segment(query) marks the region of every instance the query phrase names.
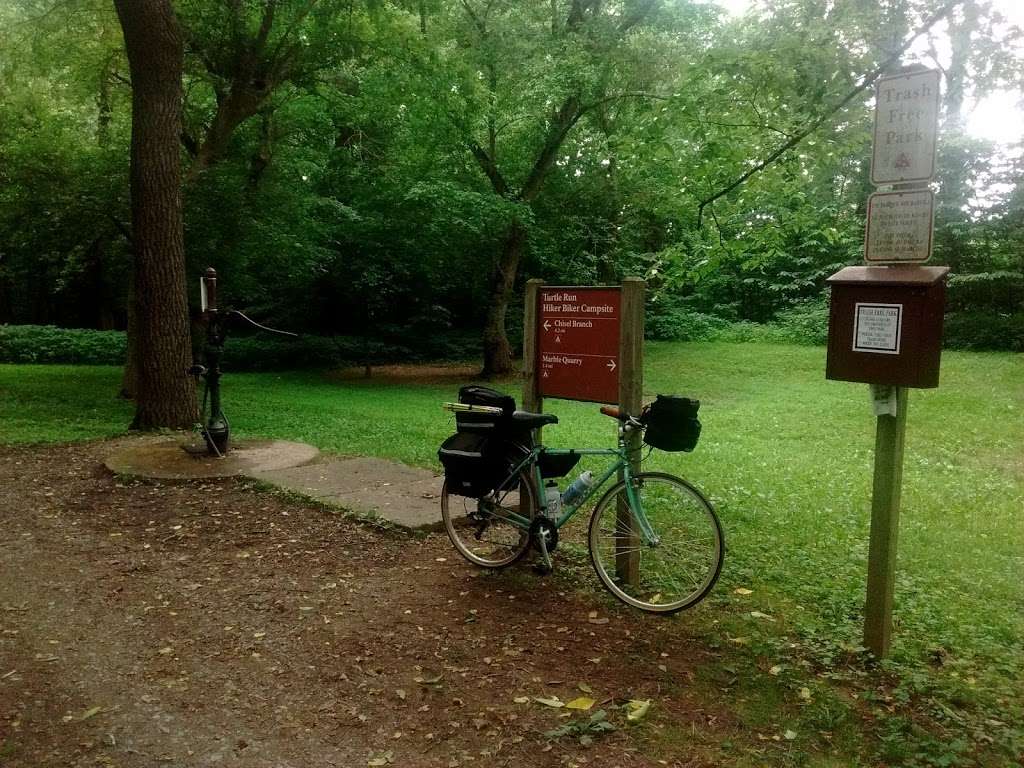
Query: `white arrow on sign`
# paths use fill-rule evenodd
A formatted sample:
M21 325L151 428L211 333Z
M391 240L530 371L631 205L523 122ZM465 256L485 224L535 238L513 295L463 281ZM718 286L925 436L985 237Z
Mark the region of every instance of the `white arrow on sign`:
M550 329L550 325L548 321L546 319L543 325L544 330L546 331Z
M607 367L608 367L610 371L614 371L617 366L614 360L609 360L608 364L607 362Z

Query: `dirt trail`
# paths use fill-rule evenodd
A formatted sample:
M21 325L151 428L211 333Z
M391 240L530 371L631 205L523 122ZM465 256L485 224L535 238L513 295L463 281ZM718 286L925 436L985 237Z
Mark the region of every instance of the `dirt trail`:
M686 636L686 620L650 618L616 607L599 594L591 575L583 592L567 591L565 579L540 579L525 571L485 574L462 562L442 535L418 539L378 531L232 481L168 485L124 483L100 468L116 442L42 448L0 449L0 766L243 766L247 768L392 765L419 766L705 765L697 756L728 733L728 719L693 694L691 668L707 660L701 647ZM618 727L584 747L576 737L549 741L543 733L566 723L565 711L535 703L534 696L581 697L581 682ZM613 698L654 699L650 716L640 726L626 726ZM664 736L668 733L695 733L692 748Z

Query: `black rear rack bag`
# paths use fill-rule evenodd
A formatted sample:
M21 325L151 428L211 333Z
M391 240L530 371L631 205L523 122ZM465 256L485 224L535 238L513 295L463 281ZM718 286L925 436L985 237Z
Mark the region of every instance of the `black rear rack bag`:
M502 409L502 414L463 412L456 412L456 425L459 432L486 434L507 430L516 406L514 398L490 388L477 385L467 385L460 388L458 401L463 404L485 406Z

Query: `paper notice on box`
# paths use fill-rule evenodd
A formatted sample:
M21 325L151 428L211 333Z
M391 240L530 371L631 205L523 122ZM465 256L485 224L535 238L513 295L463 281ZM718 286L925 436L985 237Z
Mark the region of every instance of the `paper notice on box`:
M855 305L854 318L853 351L882 354L900 354L900 346L903 304L860 303Z

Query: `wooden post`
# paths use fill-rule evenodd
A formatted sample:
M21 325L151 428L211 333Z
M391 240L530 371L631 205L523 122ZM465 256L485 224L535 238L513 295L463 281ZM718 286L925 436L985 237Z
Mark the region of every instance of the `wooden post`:
M523 386L521 403L524 410L538 413L542 412L543 401L539 393L537 373L538 292L544 280L533 278L526 282L524 301L524 323L522 372ZM534 442L540 444L542 439L540 427L533 431ZM537 502L543 504L545 489L541 487L536 489L538 496ZM520 488L520 500L527 498L527 492Z
M864 632L865 646L879 658L885 658L889 653L892 631L892 614L906 422L907 418L908 388L896 387L897 412L895 416L881 415L877 417L875 456Z
M538 292L544 280L538 279L531 279L526 282L524 302L524 323L522 375L523 379L522 402L522 409L533 412L542 412L543 402L538 392L537 369L537 331L538 309Z
M643 352L645 281L639 278L625 278L622 283L619 360L619 407L631 415L639 417L643 404ZM620 496L617 511L617 528L631 532L616 541L616 575L622 581L633 586L639 586L640 538L625 499ZM630 468L633 473L641 472L641 434L633 431L627 437L627 449L630 460Z

